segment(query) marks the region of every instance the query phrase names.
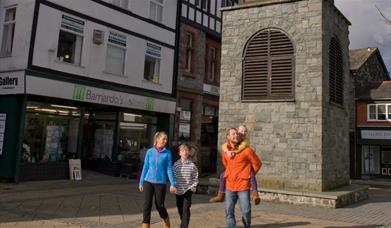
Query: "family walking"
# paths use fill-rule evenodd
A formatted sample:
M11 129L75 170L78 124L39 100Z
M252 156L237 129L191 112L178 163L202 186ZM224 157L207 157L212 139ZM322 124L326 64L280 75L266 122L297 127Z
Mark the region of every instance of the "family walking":
M167 176L170 183L170 192L176 194L176 203L181 222L180 228L188 227L190 220L190 210L192 199L192 195L196 190L198 182L198 170L196 166L190 158L190 147L184 143L178 147L180 159L172 165L172 156L170 151L166 147L168 138L166 133L162 132L156 132L154 139L154 146L147 151L139 183L139 190L144 193L143 217L142 226L145 228L150 227L151 211L154 197L155 201L155 206L160 216L163 220L163 227L170 227L170 221L169 216L165 207L165 200ZM235 128L228 129L226 137L227 141L222 147L222 160L225 167L225 171L220 179L220 186L219 190L220 198L224 198L221 193L225 192L225 208L227 225L229 228L236 227L236 223L234 211L238 199L242 215L242 219L244 227L250 227L251 219L250 188L252 191L252 198L255 203L259 203L259 198L255 178L255 174L261 169L261 162L259 158L249 146L250 142L247 136L247 128L244 126L240 126L239 131ZM218 202L223 200L219 199L211 202Z

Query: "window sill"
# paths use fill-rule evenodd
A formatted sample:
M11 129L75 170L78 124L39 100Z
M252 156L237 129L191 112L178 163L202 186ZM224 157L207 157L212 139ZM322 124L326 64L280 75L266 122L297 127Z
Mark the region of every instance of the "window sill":
M103 73L108 75L113 76L119 77L126 78L127 76L123 74L119 74L113 73L107 71L103 71Z
M277 102L295 102L295 99L263 99L261 100L241 100L242 103L262 103Z
M76 64L63 61L58 60L54 60L55 63L66 65L75 67L85 69L85 67L80 65L76 65Z
M391 119L386 120L388 119L384 120L371 120L373 119L369 120L368 118L367 122L371 123L370 122L380 123L378 122L382 123L380 122L386 122L387 123L391 122Z
M182 75L183 77L192 78L196 78L196 77L193 73L188 71L184 71Z
M145 83L153 84L158 85L163 85L159 82L156 82L152 80L143 79L142 82Z

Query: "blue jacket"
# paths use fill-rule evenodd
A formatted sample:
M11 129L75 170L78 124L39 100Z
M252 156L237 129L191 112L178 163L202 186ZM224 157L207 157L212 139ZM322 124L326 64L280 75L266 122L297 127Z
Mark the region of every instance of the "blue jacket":
M151 183L165 184L167 181L167 177L168 175L171 186L175 186L175 182L173 174L172 163L172 159L170 150L163 148L159 153L154 146L147 151L144 162L142 173L140 178L139 185L143 185L145 180Z

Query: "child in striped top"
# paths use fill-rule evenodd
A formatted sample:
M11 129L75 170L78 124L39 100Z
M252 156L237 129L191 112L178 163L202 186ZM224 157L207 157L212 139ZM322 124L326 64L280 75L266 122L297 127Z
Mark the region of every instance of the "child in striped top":
M181 222L181 228L188 227L190 219L190 212L192 193L196 191L196 187L198 184L198 170L194 163L189 159L190 148L187 144L183 144L178 147L179 151L180 159L174 163L173 169L177 192L176 193L176 200L178 212L180 216Z

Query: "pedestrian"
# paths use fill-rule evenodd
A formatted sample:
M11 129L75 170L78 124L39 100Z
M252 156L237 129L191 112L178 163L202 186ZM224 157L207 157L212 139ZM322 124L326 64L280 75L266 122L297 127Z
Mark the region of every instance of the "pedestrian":
M248 130L247 126L241 124L238 128L238 132L240 137L239 142L240 140L240 143L236 150L230 151L228 150L227 146L227 142L222 145L222 151L226 151L225 152L229 158L233 157L237 154L243 151L246 147L250 146L250 140L248 136ZM225 193L226 178L224 176L224 172L222 172L220 176L219 183L219 190L217 196L211 198L209 201L213 203L218 202L222 202L224 201ZM254 202L257 206L260 202L260 198L258 192L258 188L257 183L253 169L251 169L250 176L251 186L250 191L251 189L251 198Z
M176 193L176 200L178 212L180 216L181 222L180 228L186 228L189 226L190 218L190 209L192 201L192 193L196 192L196 188L198 184L198 170L196 166L190 159L190 147L186 144L182 144L178 147L179 151L180 159L174 163L173 169L174 171L174 176L176 183L177 192Z
M166 147L168 138L166 132L156 132L154 138L155 145L147 151L145 158L142 172L139 183L139 188L140 192L144 192L143 218L142 227L145 228L149 228L150 226L151 213L153 198L155 198L155 205L158 212L163 221L163 228L170 228L170 222L168 214L164 204L165 203L166 187L166 177L168 176L170 184L170 192L175 193L176 191L175 182L173 174L171 153Z
M247 146L242 151L231 158L227 156L226 152L222 151L222 161L225 168L224 176L226 179L225 204L227 227L230 228L236 228L235 211L235 206L238 200L242 215L242 221L245 228L250 227L251 223L250 185L250 173L252 168L255 175L260 169L262 163L258 157L251 148ZM229 151L235 150L239 144L239 135L237 129L231 127L227 132L227 147Z

